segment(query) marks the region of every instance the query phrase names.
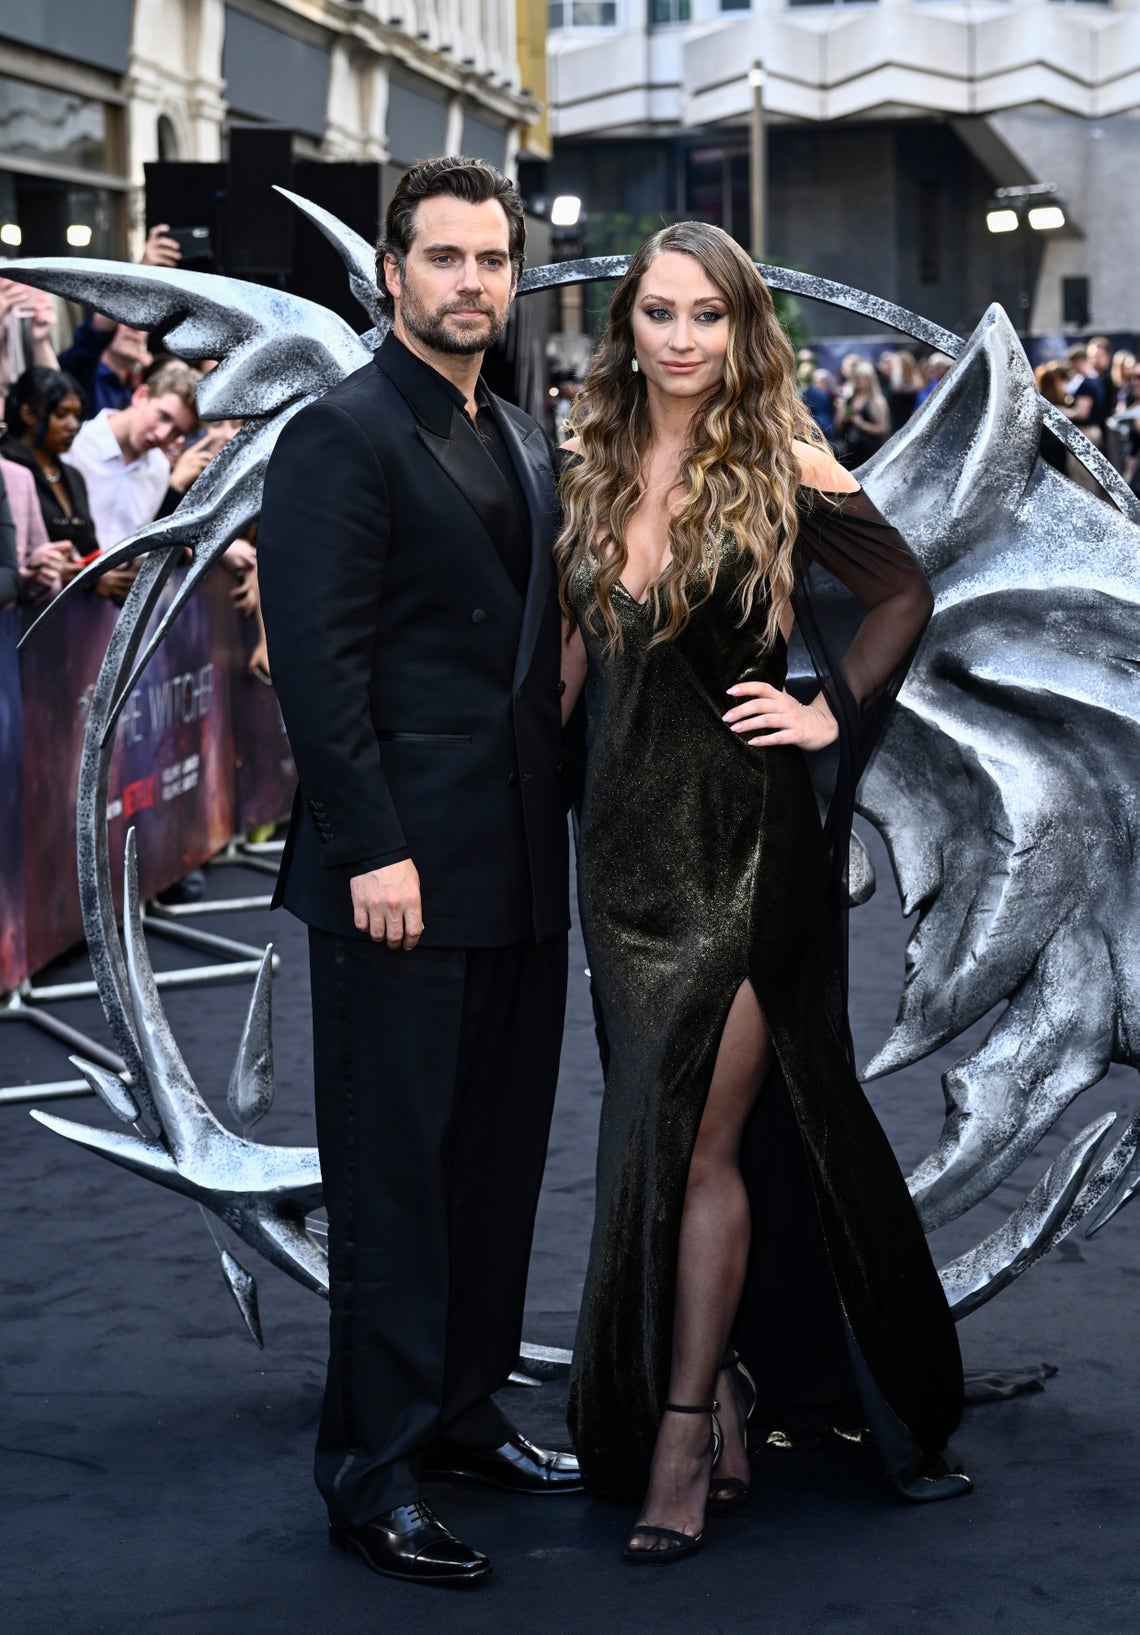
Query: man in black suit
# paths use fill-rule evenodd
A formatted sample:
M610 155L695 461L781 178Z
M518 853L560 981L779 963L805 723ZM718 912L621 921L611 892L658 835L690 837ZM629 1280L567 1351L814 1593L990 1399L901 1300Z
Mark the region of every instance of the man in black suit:
M486 1557L454 1538L419 1498L422 1476L456 1476L528 1493L578 1490L577 1461L526 1443L491 1399L517 1360L527 1267L557 1073L566 983L567 845L559 702L560 625L551 555L556 508L549 448L538 425L480 384L482 353L502 332L522 264L525 229L518 192L493 166L448 157L416 165L396 188L377 255L381 303L394 325L372 362L297 415L284 430L268 470L259 535L259 579L273 674L300 779L277 895L310 929L317 1126L329 1221L330 1359L315 1477L329 1508L331 1538L383 1573L425 1582L471 1580L488 1572Z

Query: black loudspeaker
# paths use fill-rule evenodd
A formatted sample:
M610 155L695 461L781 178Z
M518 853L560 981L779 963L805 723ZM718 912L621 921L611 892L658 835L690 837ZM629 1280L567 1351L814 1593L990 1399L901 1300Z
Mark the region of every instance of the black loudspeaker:
M256 275L285 283L293 265L294 207L273 191L274 184L293 188L292 131L275 127L232 127L229 134L229 160L226 169L226 234L224 260L227 271L235 276Z
M383 211L384 167L377 163L301 161L294 165L294 190L303 198L320 205L359 234L370 244L375 244ZM322 234L296 211L293 270L287 285L290 291L320 303L341 316L357 332L369 325L369 316L351 293L346 269L340 257Z
M1061 278L1062 318L1064 325L1080 329L1088 328L1090 319L1090 302L1089 279L1083 276Z
M333 310L358 332L370 327L369 315L351 293L346 268L334 248L302 213L272 190L278 183L331 212L373 245L387 197L399 173L377 163L292 161L291 133L274 128L248 127L232 131L230 163L158 162L145 165L147 227L163 222L174 229L209 228L210 258L185 262L186 266L280 287ZM190 243L197 249L206 241L192 237Z

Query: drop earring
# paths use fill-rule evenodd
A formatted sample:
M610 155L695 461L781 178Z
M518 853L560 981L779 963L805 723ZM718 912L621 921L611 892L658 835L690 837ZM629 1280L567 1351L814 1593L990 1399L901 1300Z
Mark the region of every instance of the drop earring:
M639 364L636 355L632 356L631 369L634 374L639 373Z

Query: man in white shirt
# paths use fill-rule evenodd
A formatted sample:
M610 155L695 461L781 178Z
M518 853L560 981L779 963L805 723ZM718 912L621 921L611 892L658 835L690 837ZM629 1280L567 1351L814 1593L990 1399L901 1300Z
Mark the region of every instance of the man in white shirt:
M81 427L65 459L83 475L100 548L109 549L156 518L170 484L171 468L165 449L199 425L194 396L199 373L183 362L173 361L158 368L147 383L136 388L127 407L116 411L105 409Z

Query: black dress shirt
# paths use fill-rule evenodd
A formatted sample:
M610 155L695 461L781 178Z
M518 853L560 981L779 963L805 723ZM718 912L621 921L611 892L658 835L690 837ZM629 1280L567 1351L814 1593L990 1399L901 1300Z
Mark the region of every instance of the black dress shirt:
M462 391L438 371L430 370L450 399L461 412L465 425L481 444L512 493L518 518L518 529L507 536L496 536L495 542L505 567L521 597L525 597L530 575L530 520L520 480L506 447L488 391L480 378L475 388L476 420L472 421L466 407L467 400Z

